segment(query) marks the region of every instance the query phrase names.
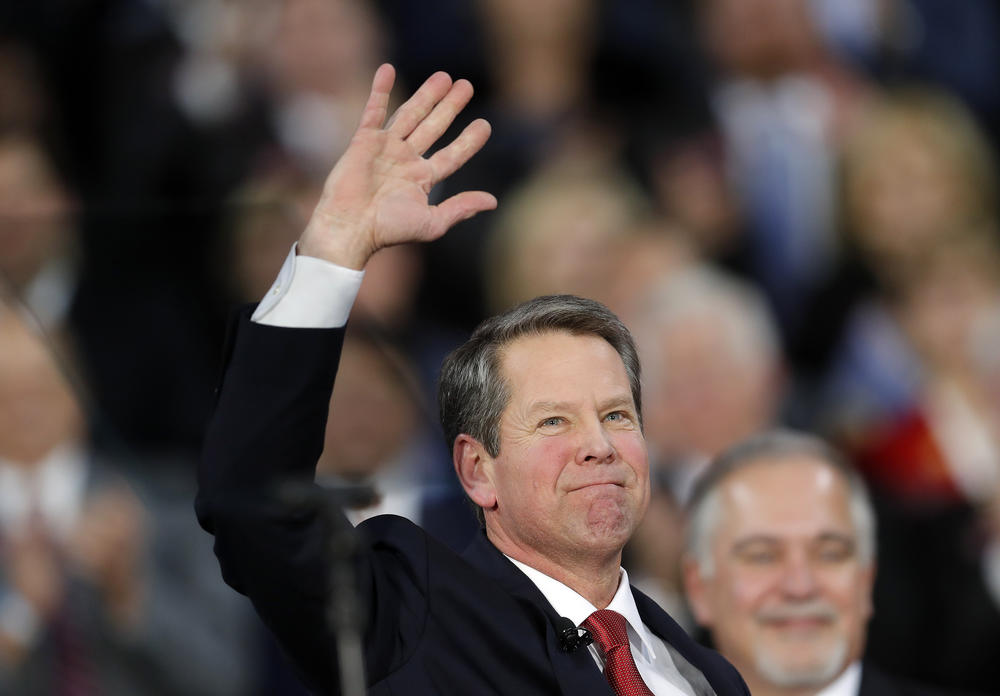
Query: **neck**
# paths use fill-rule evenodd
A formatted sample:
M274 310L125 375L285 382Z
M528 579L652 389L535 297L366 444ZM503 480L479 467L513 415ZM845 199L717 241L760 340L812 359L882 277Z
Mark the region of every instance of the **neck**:
M27 471L31 471L38 468L49 458L61 450L71 452L83 449L83 443L81 439L75 436L62 439L59 443L55 444L33 442L8 444L0 447L0 461L10 466Z
M621 549L598 555L580 553L576 554L560 554L538 549L515 541L503 532L487 524L487 538L504 554L541 572L562 583L582 596L599 609L607 608L618 589L621 563Z

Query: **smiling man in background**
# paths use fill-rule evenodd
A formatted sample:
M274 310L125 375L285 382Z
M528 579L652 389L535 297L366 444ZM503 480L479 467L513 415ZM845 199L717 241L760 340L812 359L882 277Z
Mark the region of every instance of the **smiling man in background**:
M862 660L875 572L875 515L863 482L838 453L817 437L788 431L771 431L752 437L718 456L696 484L688 506L687 554L684 570L685 585L695 617L710 633L716 648L735 665L755 696L837 696L912 695L936 693L897 681Z

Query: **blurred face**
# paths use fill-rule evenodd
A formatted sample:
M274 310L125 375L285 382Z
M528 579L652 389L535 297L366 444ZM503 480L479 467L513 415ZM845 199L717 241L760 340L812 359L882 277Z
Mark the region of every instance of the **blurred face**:
M710 629L720 651L734 663L752 689L823 687L841 673L845 666L861 655L866 624L871 612L873 568L858 559L857 536L849 513L847 484L833 469L813 459L791 458L767 460L731 474L719 487L721 513L710 545L715 573L704 578L694 563L685 568L689 594L698 620Z
M534 43L544 40L575 38L585 37L596 14L596 3L590 0L481 0L479 6L483 14L485 26L491 34L516 43Z
M727 183L721 153L716 153L711 146L693 139L656 162L653 185L658 198L680 225L684 233L691 237L699 249L710 255L724 252L737 243L739 232L739 213L736 201Z
M355 316L367 316L388 327L404 326L413 319L413 307L422 273L422 261L418 247L411 245L398 245L381 249L368 261L365 270L366 281L362 284L353 309Z
M918 280L907 287L898 312L902 328L927 366L937 371L960 374L968 368L969 348L978 328L996 314L1000 300L1000 282L971 259L960 257L953 246L928 265Z
M604 297L610 272L609 263L621 237L621 230L629 223L629 211L615 200L609 191L592 189L572 192L545 202L533 220L533 233L525 240L515 260L518 292L523 299L545 294L568 293L588 297Z
M663 455L696 453L710 457L762 427L773 418L777 399L776 367L746 346L732 346L732 335L716 316L686 316L658 334L655 342L650 345L647 376L651 388L647 390L646 410L651 440ZM744 349L752 354L741 354Z
M710 53L725 70L758 78L767 79L801 68L816 50L819 42L805 0L712 0L703 4L705 41Z
M29 141L10 140L0 144L0 270L17 286L26 285L47 259L57 253L63 238L65 217L69 211L68 201L40 150Z
M500 419L500 454L486 464L495 505L486 509L487 530L499 547L530 564L535 557L579 563L580 553L617 555L642 518L650 497L646 450L624 365L612 346L599 337L554 332L519 338L504 351L502 368L509 385L510 400Z
M302 90L332 94L341 94L356 87L359 81L364 85L370 78L370 73L376 63L380 38L380 29L366 2L355 0L283 0L281 19L271 49L280 86L292 90Z
M896 130L886 133L875 152L861 163L848 178L848 197L859 242L865 250L881 259L900 259L921 251L931 242L953 232L964 220L969 203L962 184L963 178L946 153L913 128L897 126Z
M252 180L241 195L254 203L236 218L234 236L233 261L236 289L246 301L256 301L268 291L292 245L297 239L319 199L319 190L314 184L301 182L296 173L277 171Z
M393 374L389 356L376 354L377 348L361 341L348 339L343 346L337 380L331 397L330 412L336 415L329 418L326 426L324 450L317 467L319 474L340 476L349 479L363 480L392 464L406 443L415 434L419 416L411 394L405 388L402 375Z

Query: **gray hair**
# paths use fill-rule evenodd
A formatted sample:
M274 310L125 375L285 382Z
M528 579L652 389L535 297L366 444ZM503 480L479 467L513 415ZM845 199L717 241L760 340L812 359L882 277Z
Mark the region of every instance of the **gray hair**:
M670 365L664 365L657 349L665 332L685 331L690 319L712 318L727 337L720 344L732 361L754 365L779 362L781 358L779 337L775 322L764 298L754 287L706 264L698 264L674 274L651 288L641 300L637 317L636 336L646 359L647 377L653 377L648 371L661 371L670 369ZM649 365L650 357L655 357L653 364Z
M723 511L720 496L721 483L735 472L770 459L787 459L802 457L821 462L842 476L847 484L849 513L857 535L858 556L863 564L870 565L874 560L876 552L876 523L874 510L866 487L861 477L840 452L818 437L809 434L788 430L770 430L749 438L718 455L696 482L686 507L687 514L686 549L696 560L703 576L710 577L714 571L711 549L711 539L719 524Z
M620 319L600 302L570 295L549 295L533 299L486 320L477 327L470 338L444 360L438 386L438 399L441 424L449 448L460 434L467 434L480 442L491 456L498 456L500 447L499 421L510 397L509 386L501 370L502 352L505 347L520 337L551 332L564 332L575 335L593 335L604 339L616 350L623 362L641 426L641 395L639 358L632 336Z

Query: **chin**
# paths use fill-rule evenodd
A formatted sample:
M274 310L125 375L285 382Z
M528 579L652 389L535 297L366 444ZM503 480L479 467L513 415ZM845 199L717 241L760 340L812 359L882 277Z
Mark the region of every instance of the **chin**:
M846 639L838 639L829 645L817 647L810 656L790 655L788 650L766 646L758 645L755 651L755 661L758 672L769 682L784 688L796 688L819 687L826 685L839 675L846 665L848 646Z
M629 539L637 526L635 511L607 501L600 500L591 505L588 510L586 521L587 531L594 541L610 548L621 548Z

